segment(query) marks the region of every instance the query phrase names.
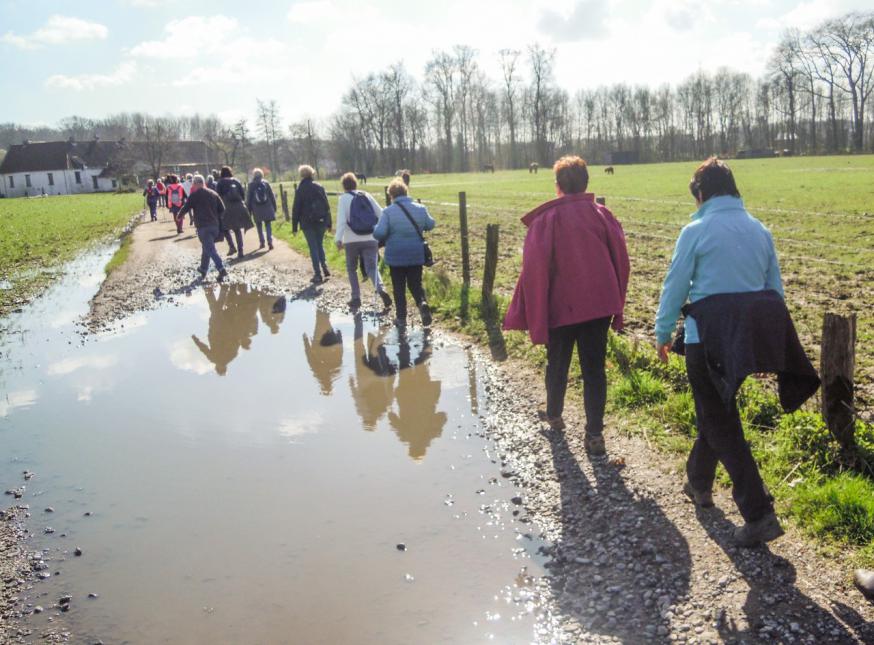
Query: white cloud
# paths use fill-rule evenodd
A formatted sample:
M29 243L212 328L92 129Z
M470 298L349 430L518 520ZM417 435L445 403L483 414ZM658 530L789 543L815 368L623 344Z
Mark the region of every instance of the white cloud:
M289 439L293 442L298 437L302 435L317 433L325 423L323 416L318 412L314 410L302 411L298 416L281 420L277 429L278 433L282 436Z
M780 31L790 28L805 30L815 27L830 17L844 12L830 0L810 0L799 4L789 11L777 18L763 18L757 21L756 27L763 30L774 31Z
M93 369L106 369L117 364L119 358L115 355L95 355L91 356L72 357L52 363L47 367L47 374L51 376L60 376L70 374L82 368L89 367Z
M156 8L165 5L169 4L172 0L128 0L128 4L134 7L145 8Z
M105 74L64 75L60 74L53 75L46 79L45 87L78 91L91 90L96 88L120 85L130 82L134 77L136 70L136 63L129 61L121 62L112 72Z
M73 17L52 14L44 25L29 35L18 35L8 31L0 40L22 49L34 49L48 45L59 45L82 40L106 40L109 31L105 25Z
M223 15L193 16L172 20L165 26L166 36L161 40L145 41L133 47L130 51L131 56L160 59L189 59L206 56L220 51L233 52L233 57L238 54L228 41L240 28L237 20Z
M601 0L577 0L573 5L564 11L550 8L544 9L538 22L538 29L545 34L550 35L555 42L590 40L602 38L607 36L606 22L609 4Z
M336 20L336 17L341 14L331 0L306 0L292 5L287 14L287 19L293 24L309 24L321 21L332 20Z
M30 389L28 390L21 390L7 393L4 399L0 399L0 418L8 416L10 412L17 408L24 408L29 407L35 403L38 397L37 391Z
M204 375L213 371L213 365L203 354L192 341L191 339L182 339L173 343L170 349L170 360L175 368L185 371L189 371L199 375Z

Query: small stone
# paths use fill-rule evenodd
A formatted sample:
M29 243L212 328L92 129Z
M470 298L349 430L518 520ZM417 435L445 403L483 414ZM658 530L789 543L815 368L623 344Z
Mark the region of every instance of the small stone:
M99 598L99 594L92 592L91 591L88 595L88 598L91 599L95 599Z
M33 608L33 613L38 614L42 613L44 610L43 606L37 605Z
M47 506L44 510L45 513L52 513L54 512L54 508L49 506L48 508Z
M78 557L78 556L82 556L83 552L81 548L80 547L76 547L74 551L74 555Z
M65 605L70 603L72 599L72 595L65 595L61 597L60 597L59 601L58 601L60 605Z
M83 514L84 517L88 517L92 516L92 512L90 511L88 511Z
M52 534L56 531L51 527L47 527L44 529L44 533L47 534Z
M524 502L521 496L513 496L515 497L511 498L511 502L516 505L520 505Z
M403 543L399 543L396 545L396 549L399 551L406 551L407 548L405 544Z

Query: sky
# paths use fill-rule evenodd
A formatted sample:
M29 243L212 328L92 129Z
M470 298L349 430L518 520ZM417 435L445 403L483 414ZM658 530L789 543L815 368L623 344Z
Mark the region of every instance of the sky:
M653 85L678 82L698 70L713 71L722 66L760 75L774 45L785 28L809 29L823 20L853 10L870 10L871 0L569 0L453 0L389 2L384 0L193 0L80 0L74 1L0 0L0 122L55 125L62 117L76 115L96 118L123 111L141 111L157 114L212 113L228 121L254 117L256 99L276 99L285 124L307 117L325 121L338 107L352 80L401 60L412 75L421 81L426 63L434 51L465 43L477 49L479 65L496 81L500 75L498 52L503 48L524 49L534 42L555 50L555 82L568 91L618 82Z

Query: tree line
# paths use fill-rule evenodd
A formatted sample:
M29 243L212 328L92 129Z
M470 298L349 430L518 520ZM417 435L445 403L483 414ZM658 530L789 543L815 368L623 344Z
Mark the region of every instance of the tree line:
M220 162L248 168L256 163L268 167L275 176L304 161L328 173L351 169L368 174L393 172L399 168L440 171L466 171L494 167L519 168L534 162L546 164L571 150L599 163L620 157L641 162L699 159L713 153L731 157L742 151L811 154L873 151L874 127L869 104L874 82L874 12L852 13L826 21L810 31L790 30L784 32L761 78L722 67L713 71L698 71L676 85L649 86L620 83L570 93L558 85L554 76L555 50L538 44L497 52L500 76L492 79L482 70L479 51L465 44L434 52L417 81L400 62L352 81L336 112L326 119L305 118L286 127L276 100L257 100L254 129L243 119L229 125L212 116L157 117L139 113L117 115L98 120L73 117L61 121L56 128L28 129L12 124L0 125L0 149L25 138L100 137L144 141L159 153L162 140L203 139L215 150Z

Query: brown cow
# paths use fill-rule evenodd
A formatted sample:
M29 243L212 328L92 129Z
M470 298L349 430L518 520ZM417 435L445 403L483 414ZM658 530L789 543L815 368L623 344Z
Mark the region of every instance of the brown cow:
M614 174L614 170L613 166L607 166L604 170L605 174L613 175Z
M529 164L529 174L534 173L532 174L536 174L538 173L539 165L537 162L533 162Z
M481 172L489 172L493 173L495 172L495 168L493 164L483 164L481 167Z

